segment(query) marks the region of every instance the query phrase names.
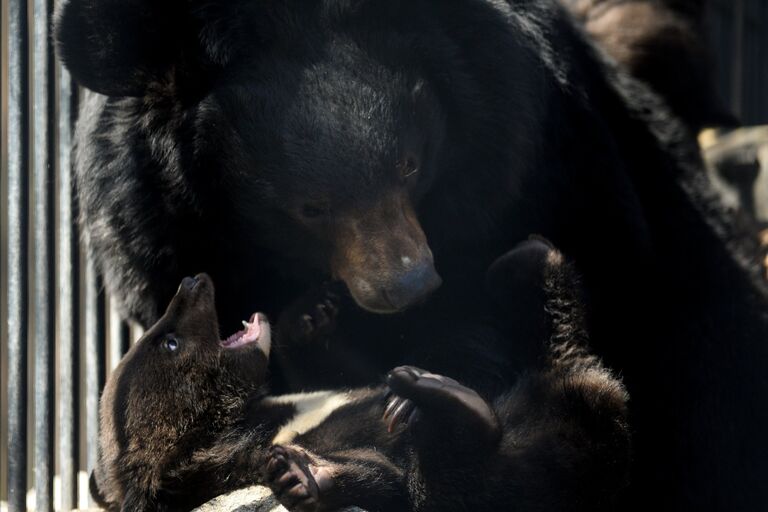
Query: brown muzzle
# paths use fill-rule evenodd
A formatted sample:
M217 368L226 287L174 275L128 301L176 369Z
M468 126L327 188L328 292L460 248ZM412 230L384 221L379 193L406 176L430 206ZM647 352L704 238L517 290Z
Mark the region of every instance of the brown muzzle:
M423 231L407 198L399 195L393 195L367 209L352 212L337 220L337 239L332 264L334 275L345 282L356 302L365 309L377 313L392 313L403 310L424 299L441 285L442 281L435 269L432 254Z

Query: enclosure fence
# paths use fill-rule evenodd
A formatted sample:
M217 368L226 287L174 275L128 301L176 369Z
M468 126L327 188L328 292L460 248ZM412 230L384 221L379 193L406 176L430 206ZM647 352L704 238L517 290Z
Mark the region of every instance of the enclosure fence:
M0 27L0 164L0 439L0 507L17 512L28 508L46 511L89 507L87 473L95 464L99 393L106 376L139 333L120 320L80 247L70 153L79 92L53 53L49 23L54 4L49 0L1 0L2 20ZM711 7L710 23L712 43L719 70L719 88L735 112L747 123L768 123L768 0L717 0Z
M111 308L98 279L79 247L70 154L78 94L69 76L55 59L50 36L51 1L4 0L2 4L2 119L0 197L0 224L2 228L0 325L0 498L10 510L68 510L89 505L85 469L95 466L98 421L98 397L108 369L112 369L129 345L130 331Z

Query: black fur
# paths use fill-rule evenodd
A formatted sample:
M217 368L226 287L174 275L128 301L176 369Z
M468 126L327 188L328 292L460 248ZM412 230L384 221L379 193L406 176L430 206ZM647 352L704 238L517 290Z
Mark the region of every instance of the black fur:
M510 312L509 320L519 321L517 304L525 302L539 327L539 343L522 351L529 370L519 374L513 388L489 404L473 391L452 380L406 366L390 372L388 388L357 389L347 392L350 401L330 414L324 421L282 446L271 441L297 412L289 402L266 395L265 347L269 347L269 333L265 326L257 344L229 350L219 344L211 283L206 276L184 282L162 319L132 348L110 378L101 403L100 464L91 479L91 492L100 505L111 510L186 510L228 490L251 483L266 482L289 510L316 511L356 505L371 511L422 511L501 510L513 503L517 511L610 510L617 491L625 485L629 463L629 436L626 421L626 394L622 386L588 350L582 307L574 275L560 254L537 240L514 250L493 266L491 287L499 308ZM406 405L411 419L389 408L386 404ZM170 335L179 345L172 353L161 346Z
M267 357L263 343L228 350L220 344L213 295L213 285L207 276L185 279L163 317L132 347L109 378L100 402L99 463L91 477L90 486L92 495L99 505L110 510L138 511L143 510L189 509L211 497L208 486L224 490L243 486L243 480L230 479L230 468L246 464L250 456L248 448L256 441L256 432L242 431L238 423L248 402L266 393ZM193 485L202 467L207 469L205 485ZM270 420L265 417L262 421L264 428L269 428ZM280 422L280 411L276 411L274 422Z
M603 50L634 76L646 82L667 101L669 107L695 131L710 126L731 126L737 124L736 117L725 108L715 88L714 60L710 52L710 43L706 35L706 13L709 2L701 0L560 0L570 9Z
M78 127L76 161L83 229L92 257L127 314L147 325L157 319L181 276L205 270L218 282L220 319L228 328L258 305L274 315L308 287L334 274L356 290L355 301L341 299L334 334L315 343L284 347L292 386L366 385L397 364L413 364L454 378L492 399L510 388L519 365L505 348L520 337L493 321L482 284L487 265L533 231L551 239L582 271L589 300L594 347L607 364L623 374L633 398L631 414L637 447L626 508L649 508L663 495L671 508L753 510L768 502L766 444L768 381L763 363L768 357L765 283L760 280L756 242L739 238L732 217L715 200L700 166L697 148L685 129L647 89L601 62L560 7L547 0L495 2L478 0L259 2L187 2L180 17L195 37L160 78L154 78L134 97L86 96ZM75 77L90 85L99 81L62 26L74 19L88 42L108 38L115 49L132 39L144 21L127 15L116 27L80 0L69 0L58 10L59 46ZM412 304L404 313L384 317L359 310L354 302L375 310L394 285L402 296L388 305ZM424 270L404 282L397 256L404 252ZM413 285L425 294L435 287L435 269L444 283L423 305L414 305ZM357 278L363 276L376 285L367 297Z

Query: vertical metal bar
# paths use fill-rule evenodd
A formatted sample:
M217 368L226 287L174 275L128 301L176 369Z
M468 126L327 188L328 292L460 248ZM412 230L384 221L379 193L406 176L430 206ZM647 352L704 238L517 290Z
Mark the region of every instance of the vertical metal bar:
M108 368L111 372L117 365L126 351L129 345L129 338L130 334L129 329L126 323L122 321L121 316L116 307L115 301L109 299L109 363Z
M743 109L744 113L743 119L747 124L752 124L756 123L756 115L760 95L767 92L756 90L756 81L761 63L757 60L759 55L758 45L759 43L759 25L756 17L758 13L758 0L748 0L745 9L745 48L743 60L744 62L743 67L744 97Z
M134 323L129 326L130 334L130 339L129 341L131 345L136 343L143 336L144 332L142 328L137 324Z
M733 30L732 35L733 39L732 54L731 58L733 63L731 73L731 107L733 112L740 117L743 113L743 55L745 15L744 0L734 0L733 7Z
M7 245L4 240L7 232L7 198L7 150L8 132L7 128L8 96L8 54L7 50L8 38L8 19L7 0L0 0L0 170L0 239L0 412L0 458L0 497L1 501L7 501L7 434L8 406L6 402L7 398L7 365L8 361L7 348L7 307L6 302L8 295L7 282Z
M768 1L764 0L761 5L760 17L759 36L759 57L758 72L759 76L758 87L758 91L764 91L768 90L768 64ZM760 98L761 102L759 114L759 122L764 124L768 122L768 94L761 93Z
M53 266L53 225L52 221L53 185L53 165L51 148L54 121L51 115L51 90L52 59L49 34L50 8L49 0L34 0L33 109L33 148L34 230L34 341L35 345L34 384L35 434L34 446L36 511L53 512L54 444L54 393Z
M85 266L84 278L85 294L85 319L84 334L85 342L86 404L86 442L87 446L86 461L88 471L92 470L96 465L98 458L99 396L103 383L105 371L105 340L104 332L105 306L98 279L92 263L88 260Z
M57 278L58 291L57 302L57 342L59 350L59 471L61 482L61 511L68 511L77 507L77 456L78 452L77 433L77 416L78 334L75 320L77 313L77 280L74 262L78 259L77 241L73 223L73 187L70 154L72 142L72 109L73 103L72 82L68 72L59 65L58 87L59 123L58 152L59 156L58 169L58 255Z
M8 393L9 415L8 438L8 495L9 512L25 511L27 460L27 357L26 353L28 284L27 261L27 234L28 182L27 171L29 163L28 140L29 129L28 108L28 21L27 2L23 0L9 0L9 74L8 163L8 371Z
M127 353L131 346L132 341L131 338L131 328L127 321L121 321L121 357Z
M768 31L768 2L763 0L755 6L755 13L756 21L754 29L755 39L755 63L752 71L753 77L755 96L754 114L756 123L764 123L768 122L768 113L766 107L768 107L768 98L765 92L768 85L766 78L768 75L768 52L765 47L768 46L768 37L765 36Z

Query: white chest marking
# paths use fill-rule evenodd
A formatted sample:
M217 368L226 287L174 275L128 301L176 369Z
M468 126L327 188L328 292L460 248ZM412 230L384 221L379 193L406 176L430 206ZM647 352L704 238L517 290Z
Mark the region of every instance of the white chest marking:
M333 412L351 401L349 393L329 391L284 395L268 398L269 402L276 404L287 404L292 405L297 409L294 417L280 429L272 441L272 444L286 444L292 442L297 436L305 433L319 425Z

